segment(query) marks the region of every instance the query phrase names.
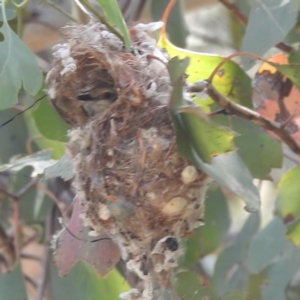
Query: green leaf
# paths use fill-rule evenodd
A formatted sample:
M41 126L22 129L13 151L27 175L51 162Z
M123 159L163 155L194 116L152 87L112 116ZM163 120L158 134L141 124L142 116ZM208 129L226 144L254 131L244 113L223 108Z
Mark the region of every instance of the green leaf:
M67 136L67 132L70 127L58 114L47 98L46 98L39 102L38 107L32 111L32 115L34 119L37 128L42 135L48 139L61 142L66 142L69 140Z
M27 125L28 128L32 136L36 138L32 140L38 145L39 149L51 149L52 151L52 158L55 159L60 159L63 155L65 152L65 143L52 140L46 138L41 135L37 128L32 114L26 114L25 117Z
M268 50L284 39L287 34L293 27L296 23L298 14L298 6L297 0L281 1L283 0L265 0L263 1L253 1L250 14L248 20L246 31L241 49L244 52L249 52L261 56ZM254 62L248 57L243 59L244 65L251 67L250 62Z
M104 299L115 300L119 300L119 293L130 290L130 287L122 276L115 270L111 271L106 277L100 278L96 270L91 266L82 262L78 262L72 269L66 277L62 278L58 277L56 269L52 264L51 271L51 276L53 287L53 291L54 300L94 300Z
M51 158L51 151L40 151L24 157L17 159L12 160L11 163L2 165L0 167L0 172L5 172L3 171L12 172L17 172L23 169L28 166L32 167L33 169L31 176L35 177L38 175L43 174L45 168L46 168L53 165L56 161L52 159Z
M292 277L299 268L300 260L300 254L298 249L289 242L287 241L285 245L284 253L277 262L273 264L267 269L266 273L266 277L268 281L267 284L263 285L262 292L262 300L283 300L287 299L285 293L286 287L287 289L288 284Z
M25 45L9 26L5 21L0 29L0 33L3 35L4 39L0 44L0 109L5 109L13 106L18 100L18 93L23 84L24 89L32 95L35 95L40 89L43 80L42 73L38 66L35 56Z
M273 168L280 168L282 164L283 156L282 151L282 147L280 143L271 137L258 126L240 118L233 118L229 119L232 124L232 129L236 132L240 134L235 137L234 142L237 148L239 154L250 171L254 178L263 179L267 179L270 172Z
M213 278L213 282L216 289L219 295L221 296L233 290L245 290L248 283L248 272L244 266L244 262L247 256L249 246L253 237L259 228L260 221L259 217L259 213L255 213L250 215L242 229L238 235L235 242L230 246L224 249L219 256L215 266Z
M286 172L281 179L278 185L278 197L276 200L276 210L278 215L286 222L291 222L297 220L300 216L300 201L299 203L300 187L299 183L300 181L300 166L298 166ZM300 222L296 222L288 229L288 236L296 245L300 246Z
M274 219L254 237L251 243L248 251L247 264L248 268L250 272L256 274L260 273L263 269L272 263L283 251L285 247L286 241L285 235L286 231L286 228L281 219L274 217Z
M56 163L49 167L44 170L44 176L46 180L51 178L60 177L64 180L66 181L71 179L74 175L74 168L73 163L70 157L65 153L60 160L59 159Z
M131 48L131 44L128 30L125 22L117 2L116 0L97 0L109 22L113 25L115 25L123 36L126 49L129 51Z
M189 34L187 25L185 20L184 13L184 1L180 0L177 0L169 15L167 20L166 29L169 35L169 37L172 43L179 47L185 48L186 44L186 38ZM151 12L154 21L160 21L167 6L170 0L152 0L151 3Z
M227 96L233 101L248 107L252 107L252 94L251 81L248 75L241 69L239 65L232 61L227 61L214 77L212 83L215 88L221 93ZM203 53L199 53L179 48L171 44L165 37L161 37L158 43L159 47L165 48L170 57L177 57L181 59L189 58L190 62L186 71L188 75L187 80L188 82L193 83L197 81L208 79L214 69L224 58L220 56ZM211 110L211 105L215 103L210 97L197 95L193 100L201 107L207 111Z
M227 205L227 201L220 189L218 189L213 191L209 190L206 197L205 204L205 212L204 216L205 226L202 226L195 230L194 234L187 239L186 246L186 250L182 261L180 266L188 268L192 266L199 261L200 258L216 250L220 245L222 240L227 232L230 225L230 220L229 213Z
M279 71L290 79L296 87L300 90L300 64L294 64L284 65L278 64L271 62L268 61L268 64L269 63L273 66Z
M179 154L187 159L196 166L216 180L220 185L226 187L245 201L246 205L245 209L250 212L253 212L259 209L260 205L260 197L257 189L253 184L253 179L249 171L237 153L233 152L226 154L222 154L216 157L213 157L210 164L206 164L200 157L192 146L186 135L180 118L173 114L173 119L176 129L177 146Z
M27 225L31 225L46 221L45 218L49 213L53 205L53 201L46 196L42 190L33 187L24 195L18 200L19 206L20 219ZM12 176L10 183L10 192L16 193L26 186L32 180L30 176L32 172L31 168L27 167L22 170L18 172L17 176Z
M14 119L14 120L3 127L0 131L0 161L5 164L11 157L17 154L24 154L27 152L26 147L26 143L28 139L29 134L24 119L24 115L20 115L19 117ZM6 121L13 117L17 112L13 109L8 109L10 110L0 111L0 117L1 123Z
M10 5L6 5L5 8L6 21L7 20L11 20L15 18L16 16L16 8L14 6ZM3 22L4 21L3 16L2 7L0 7L0 22Z
M249 171L239 156L236 152L232 152L227 154L223 154L212 158L211 164L207 164L203 162L200 158L196 156L194 149L190 149L192 153L196 159L194 163L206 173L216 180L220 185L225 187L240 197L244 200L246 204L245 209L249 212L254 212L258 210L260 206L260 199L259 194L257 188L253 184L253 179Z
M25 287L23 274L19 264L18 264L12 271L4 275L0 275L0 289L1 293L0 295L0 299L7 300L13 299L14 300L27 300L27 293Z
M169 61L168 68L173 88L171 100L171 111L177 132L177 136L178 150L181 155L189 159L194 156L189 155L186 149L189 145L194 148L203 161L209 163L212 156L213 157L223 153L226 153L233 150L233 134L228 132L223 128L219 127L208 119L201 109L195 106L188 106L180 107L185 104L183 97L182 77L188 64L189 59L179 60L178 58L174 58ZM177 113L178 109L181 113Z
M197 152L197 153L205 163L210 163L211 158L234 150L233 139L234 135L230 132L219 126L211 121L203 112L200 108L191 106L189 107L183 107L179 109L181 112L181 117L183 122L185 133L193 147Z
M186 271L178 274L177 273L176 280L176 285L175 287L178 294L181 298L183 300L196 300L203 299L218 300L218 299L214 291L211 286L205 286L203 280L200 276L199 274L190 271Z
M222 300L246 300L248 299L247 294L246 292L240 291L234 291L236 292L231 292L229 293L225 296L220 299Z

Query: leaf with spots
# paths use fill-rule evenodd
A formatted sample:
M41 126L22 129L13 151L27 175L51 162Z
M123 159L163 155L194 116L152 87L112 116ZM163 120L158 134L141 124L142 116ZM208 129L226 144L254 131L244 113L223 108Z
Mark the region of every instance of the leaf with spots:
M184 128L185 132L198 154L203 160L205 162L209 162L211 158L234 150L233 140L234 134L212 122L202 111L199 107L183 107L179 109L181 113L181 117L184 124Z
M227 96L232 100L247 107L252 107L251 94L252 94L251 81L247 74L239 67L239 65L232 61L227 61L214 77L212 83L219 92ZM172 44L168 39L165 32L165 28L163 28L160 33L160 37L158 42L158 46L163 48L166 50L170 57L177 57L181 59L188 57L190 62L186 70L188 76L187 81L191 83L209 78L209 77L214 69L223 59L221 56L204 53L200 53L180 48ZM213 103L213 99L197 95L193 100L206 111L210 111L210 107Z
M290 170L285 173L281 179L278 185L278 197L276 201L276 209L277 213L285 222L289 223L287 237L292 240L295 245L300 246L300 204L299 200L300 188L299 182L300 180L300 167L298 166Z
M178 58L174 58L169 61L168 68L173 88L171 104L171 110L173 119L177 132L177 140L179 153L191 161L196 161L195 157L187 149L190 147L194 149L197 154L204 162L209 163L211 158L234 150L233 140L234 134L212 122L199 107L193 106L182 106L186 102L183 98L183 87L181 83L185 68L187 67L188 59L180 60Z

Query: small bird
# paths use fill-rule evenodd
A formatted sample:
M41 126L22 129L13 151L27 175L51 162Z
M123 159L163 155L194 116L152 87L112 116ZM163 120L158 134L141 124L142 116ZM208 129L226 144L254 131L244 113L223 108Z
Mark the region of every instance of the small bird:
M103 81L97 85L93 87L86 90L81 91L81 92L77 97L78 100L84 102L81 106L85 112L89 117L93 116L97 114L105 111L118 97L118 95L116 89L112 86L107 85L103 85Z

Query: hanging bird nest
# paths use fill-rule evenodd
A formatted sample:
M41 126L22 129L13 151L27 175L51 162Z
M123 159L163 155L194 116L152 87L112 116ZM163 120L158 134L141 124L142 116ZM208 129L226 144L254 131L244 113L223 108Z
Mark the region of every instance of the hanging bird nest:
M171 272L183 251L180 245L180 239L189 235L203 223L204 198L209 178L177 153L176 134L169 112L168 105L172 89L166 65L168 58L161 49L157 48L155 40L151 38L148 32L152 25L137 25L130 30L132 49L131 53L124 50L123 43L102 24L98 23L91 24L68 27L64 31L67 42L56 47L54 66L47 76L48 92L53 104L64 119L74 127L69 133L70 140L67 150L74 164L75 174L74 186L84 209L82 217L86 226L92 228L91 234L97 235L106 232L117 244L128 269L133 271L145 282L143 291L133 290L122 295L123 299L155 299L165 288L169 288Z

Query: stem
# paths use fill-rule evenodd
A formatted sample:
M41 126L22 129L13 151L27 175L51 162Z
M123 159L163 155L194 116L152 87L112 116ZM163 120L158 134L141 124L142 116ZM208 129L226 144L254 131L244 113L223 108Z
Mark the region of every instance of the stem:
M115 34L123 43L125 46L125 41L123 36L122 35L115 27L111 25L104 15L103 15L96 10L88 1L84 0L79 0L79 2L91 11L101 23L103 23L111 33Z
M78 20L75 18L70 14L69 14L62 9L54 3L52 1L48 0L44 0L47 5L48 5L63 15L68 19L75 23L78 23Z
M29 0L25 0L19 4L16 4L13 0L12 3L16 8L17 12L17 34L21 39L23 32L23 14L25 6L28 4Z
M224 58L215 68L207 80L207 81L211 83L212 82L214 77L223 65L228 61L235 57L245 56L250 57L254 59L260 60L269 64L272 66L273 66L272 63L269 62L254 54L246 52L236 52Z
M164 24L165 25L161 28L160 33L161 36L166 36L166 26L168 17L172 9L176 2L176 0L170 0L164 12L162 17L162 21Z
M201 92L205 91L217 104L223 108L229 113L247 120L257 125L275 133L292 151L298 155L300 155L300 147L291 137L285 130L281 125L273 121L267 119L258 113L250 109L231 101L230 99L225 96L221 94L211 85L210 81L202 81L194 83L190 87L190 92Z

